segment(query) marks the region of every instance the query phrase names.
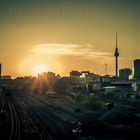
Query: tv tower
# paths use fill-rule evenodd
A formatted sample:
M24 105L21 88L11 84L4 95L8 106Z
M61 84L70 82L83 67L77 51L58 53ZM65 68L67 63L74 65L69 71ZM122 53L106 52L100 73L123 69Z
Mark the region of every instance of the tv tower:
M117 31L116 33L116 47L114 55L116 59L116 79L118 76L118 57L119 55L117 43Z

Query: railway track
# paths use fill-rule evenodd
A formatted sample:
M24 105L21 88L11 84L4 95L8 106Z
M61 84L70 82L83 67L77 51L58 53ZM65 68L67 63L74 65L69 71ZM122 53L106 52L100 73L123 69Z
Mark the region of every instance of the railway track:
M62 113L69 117L69 119L74 119L76 117L74 113L70 112L67 110L66 110L60 105L51 101L46 100L42 99L43 98L39 95L32 95L32 96L41 102L45 104L50 107L51 107L55 110L59 112L61 114ZM67 119L65 120L65 118L63 118L64 121L67 121Z
M34 126L34 127L37 132L39 136L39 139L42 140L54 140L54 138L53 138L42 124L38 118L32 111L28 105L27 105L23 99L19 98L18 97L18 101L20 105L21 105L23 109L26 113L27 115L28 113L28 117L29 121L33 124L31 125Z
M70 133L71 133L68 129L68 121L69 117L71 119L72 117L68 114L64 112L60 109L55 108L55 106L52 106L46 103L45 103L37 98L33 97L35 96L25 95L21 95L21 96L16 97L21 99L26 102L24 103L32 110L34 115L35 114L40 121L41 119L41 124L42 122L44 127L52 134L53 138L53 139L62 140L69 139ZM68 117L64 117L67 115L68 115Z
M5 100L5 96L4 92L1 92L1 101L0 112L3 112Z
M9 110L10 112L11 126L10 134L9 139L10 140L20 140L20 123L16 110L14 105L10 97L8 99Z
M66 111L61 108L57 107L56 103L54 106L53 102L48 102L42 99L37 98L39 97L34 97L34 95L25 95L21 93L20 95L16 95L15 93L16 100L19 101L24 111L25 109L27 110L27 114L30 114L31 117L37 126L39 129L38 123L35 122L39 122L39 124L42 124L47 131L53 136L51 139L59 140L72 139L71 128L69 120L71 120L76 117L72 114ZM35 121L34 121L34 117L36 118ZM41 128L41 126L39 130L43 129ZM43 136L42 133L41 135ZM37 118L37 121L36 120Z

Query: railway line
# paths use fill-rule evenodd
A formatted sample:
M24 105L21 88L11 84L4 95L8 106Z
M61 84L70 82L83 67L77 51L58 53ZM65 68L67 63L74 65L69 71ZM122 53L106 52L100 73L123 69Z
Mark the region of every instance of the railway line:
M23 99L19 98L18 99L18 104L23 107L21 108L24 110L25 114L28 114L28 119L30 123L30 127L31 125L32 129L36 130L34 132L37 136L38 134L38 139L36 140L51 140L55 139L53 138L42 124L36 115L31 109L29 106Z
M16 95L15 93L11 93L11 91L7 90L3 91L5 92L1 92L0 97L0 110L2 119L4 116L4 120L1 119L0 122L0 130L2 130L0 136L1 137L5 140L19 140L32 139L33 137L33 140L55 140L49 133L45 127L42 124L36 115L31 109L27 103L20 97L18 98L14 96Z
M34 115L37 116L37 119L41 120L41 125L43 122L43 126L48 130L50 134L54 136L53 138L59 140L61 140L70 139L71 135L71 131L69 127L68 120L73 118L74 117L65 112L63 112L60 108L60 110L56 108L53 106L44 103L44 101L38 99L31 95L27 95L21 94L22 95L17 95L17 100L23 100L25 103L29 108Z
M5 126L6 128L2 130L4 131L6 135L4 135L5 139L6 140L23 140L27 139L40 140L62 140L69 139L71 140L71 133L68 125L67 124L69 119L73 119L74 115L69 112L58 106L52 102L46 101L42 97L35 95L29 95L21 94L11 91L8 90L0 94L0 110L4 110L5 114L7 114L8 118L7 120L8 120Z
M1 97L0 102L1 100L0 108L0 112L3 112L5 100L5 96L4 92L1 91L0 94L0 99Z
M39 95L32 95L32 96L44 104L48 107L52 108L54 110L54 114L56 111L57 114L56 115L60 117L63 121L66 121L70 119L75 119L76 117L77 116L73 113L68 111L63 108L62 107L62 106L58 104L51 101L50 101L43 99L43 97ZM65 117L62 116L65 115Z
M11 99L12 98L8 98L8 102L10 114L11 126L10 134L9 139L10 140L20 140L20 123L16 110L14 105Z

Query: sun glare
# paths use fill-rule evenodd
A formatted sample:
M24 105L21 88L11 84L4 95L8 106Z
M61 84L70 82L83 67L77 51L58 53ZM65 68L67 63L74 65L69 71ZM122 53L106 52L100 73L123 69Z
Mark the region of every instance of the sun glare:
M39 74L40 73L47 72L48 68L47 66L43 65L39 64L41 65L36 65L33 69L34 74Z

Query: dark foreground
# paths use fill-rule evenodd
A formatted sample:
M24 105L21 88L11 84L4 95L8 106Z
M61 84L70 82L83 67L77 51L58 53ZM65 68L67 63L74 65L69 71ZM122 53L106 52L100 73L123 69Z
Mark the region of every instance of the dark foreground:
M58 104L52 101L50 97L47 98L43 95L24 93L17 91L8 89L4 89L0 94L0 137L3 140L24 140L28 139L37 140L93 140L127 140L140 139L140 120L139 113L140 109L139 106L136 107L132 105L131 107L121 106L122 105L106 110L99 111L97 112L79 113L66 109Z

